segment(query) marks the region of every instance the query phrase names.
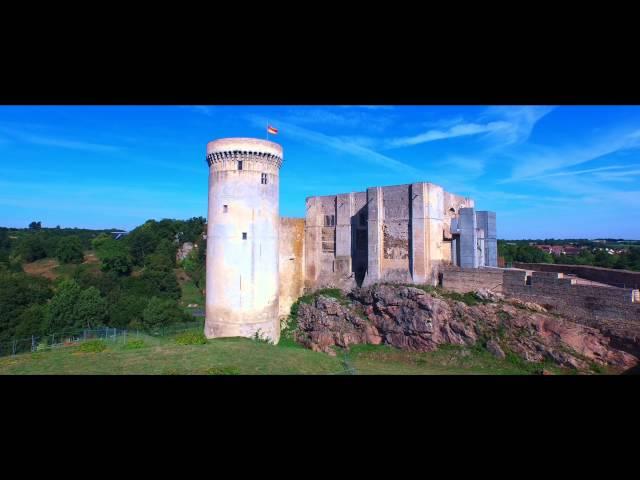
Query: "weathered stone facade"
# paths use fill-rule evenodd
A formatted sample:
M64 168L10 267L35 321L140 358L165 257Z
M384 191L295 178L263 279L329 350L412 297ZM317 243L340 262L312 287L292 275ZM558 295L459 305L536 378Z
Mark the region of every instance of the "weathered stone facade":
M215 140L207 145L207 162L209 166L209 204L207 236L206 336L211 337L264 335L277 343L279 336L279 318L288 315L292 303L305 291L331 286L346 289L383 282L397 282L435 285L442 267L448 265L495 266L497 255L495 239L495 214L491 212L475 212L473 200L447 192L431 182L382 187L370 187L367 191L306 198L306 219L279 218L279 172L283 157L282 147L274 142L245 138Z
M368 188L366 192L360 192L307 198L307 210L305 232L305 287L310 290L331 286L346 288L383 282L436 284L441 267L446 265L497 266L496 222L494 212L475 212L473 199L449 193L439 186L431 183L415 183L404 185Z
M209 166L209 196L207 234L207 253L206 312L205 334L208 338L238 336L252 337L257 334L277 342L280 334L279 315L280 278L279 273L279 237L280 227L279 204L279 171L283 157L282 146L263 140L244 138L232 138L209 142L207 146L207 162Z

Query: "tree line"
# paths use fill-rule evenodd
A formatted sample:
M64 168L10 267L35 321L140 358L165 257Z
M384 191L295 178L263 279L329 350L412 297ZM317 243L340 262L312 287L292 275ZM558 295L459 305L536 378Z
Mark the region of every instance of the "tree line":
M184 242L190 241L198 245L182 263L184 269L198 287L204 289L204 255L206 247L202 238L206 220L200 216L187 220L149 220L117 241L106 231L63 229L43 229L34 221L30 228L22 231L0 229L0 341L15 337L50 334L71 328L94 328L103 326L151 330L174 323L193 320L180 306L181 289L175 273L177 248ZM22 266L26 263L51 256L68 267L65 271L69 273L54 280L24 274ZM93 250L99 261L99 268L83 262L85 250Z
M629 246L624 253L616 254L610 254L603 249L601 244L591 242L594 246L582 249L578 255L556 255L547 253L531 245L527 245L529 241L512 242L498 241L499 256L503 257L507 265L513 262L532 263L548 263L599 266L599 267L640 271L640 246Z

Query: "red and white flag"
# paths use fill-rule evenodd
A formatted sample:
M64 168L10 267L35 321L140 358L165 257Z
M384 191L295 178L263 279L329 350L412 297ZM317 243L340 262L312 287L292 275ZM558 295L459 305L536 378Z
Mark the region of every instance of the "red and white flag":
M267 128L267 132L270 134L277 134L278 132L279 131L275 128L269 125Z

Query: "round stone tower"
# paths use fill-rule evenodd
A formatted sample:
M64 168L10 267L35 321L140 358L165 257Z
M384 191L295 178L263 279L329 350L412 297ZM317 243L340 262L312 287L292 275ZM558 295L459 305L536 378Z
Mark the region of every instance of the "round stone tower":
M207 160L209 167L209 191L206 269L206 312L205 335L209 338L237 336L252 337L257 334L275 343L279 342L280 330L278 315L279 299L279 172L283 158L283 147L273 142L249 138L229 138L208 142L207 147Z

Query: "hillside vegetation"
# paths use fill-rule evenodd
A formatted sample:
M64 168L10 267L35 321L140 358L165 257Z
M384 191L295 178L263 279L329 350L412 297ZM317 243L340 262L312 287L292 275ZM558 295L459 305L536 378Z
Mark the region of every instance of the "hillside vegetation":
M520 362L496 359L489 352L473 348L446 346L432 352L421 353L404 351L388 346L358 345L351 348L349 352L338 349L335 357L312 351L285 339L279 345L243 338L232 338L209 340L202 344L180 344L179 335L160 338L141 334L126 341L92 341L86 349L81 344L45 351L0 358L0 375L14 374L31 375L73 375L77 374L122 375L130 374L173 375L296 375L300 374L341 375L426 375L457 374L530 375L540 371ZM560 371L556 373L574 373Z
M167 219L159 221L150 220L117 240L107 231L98 231L71 229L42 229L38 222L32 222L30 228L21 230L0 228L0 344L10 342L17 338L45 336L69 329L106 327L138 329L150 332L169 325L193 320L186 308L188 304L202 306L205 275L204 261L205 243L202 237L205 226L205 219L200 217L184 221ZM178 248L184 241L197 244L188 257L178 264L175 259Z

